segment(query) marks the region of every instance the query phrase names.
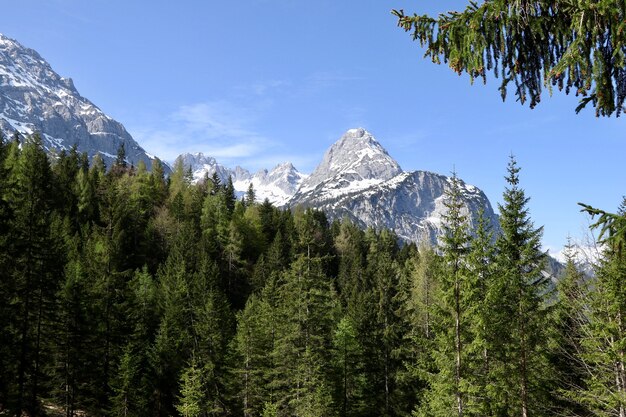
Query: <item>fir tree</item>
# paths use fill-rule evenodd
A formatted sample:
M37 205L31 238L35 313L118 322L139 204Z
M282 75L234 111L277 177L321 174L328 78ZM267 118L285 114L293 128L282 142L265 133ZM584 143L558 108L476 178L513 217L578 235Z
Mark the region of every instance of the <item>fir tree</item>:
M184 417L198 417L204 414L203 393L202 374L200 369L193 363L190 367L186 368L181 377L180 381L181 389L180 388L181 394L178 404L176 406L177 411Z
M252 183L250 183L247 191L245 197L245 204L247 207L251 207L255 202L256 197L254 188Z
M472 318L468 321L473 339L471 349L472 356L468 362L468 371L472 375L474 382L468 389L468 405L477 415L488 416L492 415L491 402L488 395L488 388L494 381L489 380L490 372L491 353L498 340L498 335L492 331L498 326L493 320L493 312L499 308L499 300L497 296L497 291L492 291L495 269L494 257L495 253L493 234L489 220L485 215L484 208L480 208L478 215L478 222L474 231L474 236L471 240L467 257L468 279L468 287L472 289L466 295L468 314Z
M363 355L363 351L358 340L355 327L350 318L345 315L339 322L333 338L333 364L336 370L337 379L336 384L336 391L335 398L342 417L360 415L364 410L364 400L365 382L364 369L365 363Z
M442 237L443 269L440 282L437 306L434 310L437 329L434 341L433 357L437 368L431 379L430 389L425 406L424 415L446 416L454 409L454 414L460 417L472 413L467 407L468 388L474 384L468 372L467 365L469 345L473 339L470 330L468 311L469 307L466 297L474 290L467 285L472 282L468 279L467 262L467 255L469 243L469 234L467 222L467 216L463 214L463 202L461 198L461 185L456 173L453 173L450 186L446 191L444 205L446 209L443 219L444 232Z
M502 232L496 242L496 277L488 297L498 302L497 310L491 312L495 326L490 330L499 336L493 351L490 372L493 383L488 393L492 408L496 414L529 416L546 413L547 395L551 388L547 377L552 373L547 363L547 320L544 298L547 294L545 279L541 273L546 255L540 250L542 228L535 228L529 216L527 205L528 199L519 185L519 170L516 161L512 156L508 165L507 187L503 195L504 204L499 206Z
M557 300L552 309L553 332L552 338L551 361L557 373L555 377L557 387L554 403L560 414L585 415L591 414L578 400L577 392L587 390L585 381L587 372L585 365L581 360L580 355L583 349L583 342L586 336L584 329L589 328L588 303L589 299L586 279L576 263L575 256L576 249L569 239L565 249L566 262L564 271L557 284Z
M62 269L63 261L59 255L57 243L51 234L52 214L54 199L51 168L39 137L36 135L26 140L9 179L13 184L8 196L9 203L14 213L14 240L15 256L13 260L14 300L14 319L17 327L15 336L17 340L16 349L17 381L16 411L25 410L32 414L37 412L44 363L47 359L46 352L47 333L53 312L50 308L56 289L56 277Z
M406 15L403 10L393 12L398 18L398 26L411 33L414 39L427 48L425 55L430 57L434 63L446 62L455 73L468 73L472 82L478 77L485 81L489 72L502 79L499 89L504 100L509 86L513 85L518 101L523 104L529 101L531 109L541 101L542 90L546 86L551 94L553 86L568 93L573 90L577 95L582 95L577 112L590 103L596 108L596 115L609 116L615 113L619 116L626 98L626 83L621 31L614 29L623 23L626 9L623 4L608 0L573 2L561 1L533 0L521 2L486 1L480 4L471 1L463 12L448 12L436 18L425 15Z
M624 284L626 275L626 264L625 255L622 250L623 235L624 231L616 227L620 224L619 218L617 222L595 224L605 226L606 233L613 238L608 240L596 272L596 279L591 283L588 299L584 301L586 308L584 312L587 320L580 329L583 336L580 341L579 363L584 367L584 379L581 386L570 389L569 398L575 401L594 415L622 417L626 415L626 365L624 361L626 341L626 331L623 318L626 311L626 288ZM625 218L626 214L626 200L625 198L615 216Z

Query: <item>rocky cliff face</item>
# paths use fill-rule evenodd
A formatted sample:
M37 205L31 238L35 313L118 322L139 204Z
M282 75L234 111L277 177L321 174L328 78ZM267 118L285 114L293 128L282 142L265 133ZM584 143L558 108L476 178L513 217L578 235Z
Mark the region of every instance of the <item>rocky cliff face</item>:
M426 171L403 172L399 165L375 139L371 134L363 129L350 129L326 153L321 163L287 204L292 207L299 206L318 208L326 212L330 219L347 218L363 227L385 228L395 231L400 238L407 241L436 243L442 234L442 220L446 210L444 205L445 193L452 181L449 177ZM478 221L478 212L482 209L494 228L498 229L498 219L488 199L480 189L461 181L464 212L468 217L472 228Z
M451 178L427 171L404 172L387 181L356 192L344 194L331 198L317 199L311 198L300 205L321 209L332 219L340 219L347 218L362 227L384 228L392 230L404 241L436 243L443 233L442 220L446 210L444 205L446 189L450 187ZM484 193L474 186L461 182L463 204L462 213L468 216L471 227L477 224L479 211L482 207L493 228L498 229L498 221L491 205ZM295 198L290 205L299 205Z
M446 210L444 203L446 190L450 187L451 179L443 175L425 171L404 172L372 134L361 128L349 129L340 139L327 150L321 162L309 177L299 172L290 163L280 164L270 171L262 170L253 174L240 167L229 169L219 164L215 159L199 153L181 155L178 159L186 170L190 166L196 181L216 173L225 182L231 175L236 190L242 195L252 183L259 201L267 198L275 205L281 207L303 206L323 210L331 220L347 218L364 228L368 227L392 229L404 241L437 243L443 232L442 220ZM468 215L471 227L476 226L481 208L494 229L498 231L498 218L485 194L476 187L461 181L464 214Z
M123 125L109 117L90 101L79 94L70 78L64 78L58 75L36 51L24 47L17 42L0 34L0 130L8 137L16 130L25 134L37 132L41 135L45 148L53 153L70 149L73 145L77 145L79 152L86 152L91 157L100 152L108 167L112 163L121 144L124 144L128 163L136 164L140 161L144 161L150 170L153 157L144 151L125 129Z
M340 139L327 150L321 162L314 171L302 184L298 192L297 200L302 201L312 198L316 199L325 198L320 193L326 194L330 197L365 189L390 179L402 172L398 164L376 140L369 132L361 128L349 129Z

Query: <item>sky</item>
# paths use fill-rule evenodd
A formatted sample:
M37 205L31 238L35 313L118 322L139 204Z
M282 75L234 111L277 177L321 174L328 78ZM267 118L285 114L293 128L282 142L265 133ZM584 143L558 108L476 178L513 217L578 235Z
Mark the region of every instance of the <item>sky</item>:
M123 125L147 151L171 162L182 152L203 152L228 166L240 165L254 172L289 160L302 172L311 173L328 147L350 128L363 127L370 131L405 170L428 170L448 175L454 169L465 182L481 187L495 208L502 202L508 158L513 153L521 167L521 184L530 198L530 214L536 226L544 226L544 246L554 253L565 244L567 236L584 240L590 220L578 210L577 201L615 212L626 192L626 148L624 118L596 118L592 107L576 114L577 97L555 92L551 98L545 93L540 104L533 110L516 102L512 91L504 104L498 91L499 80L491 78L471 85L467 76L458 76L445 65L438 66L423 58L424 51L397 25L391 9L404 9L407 13L432 14L463 9L467 1L349 0L241 0L234 2L210 0L23 0L2 2L0 32L39 52L61 76L72 78L78 91Z

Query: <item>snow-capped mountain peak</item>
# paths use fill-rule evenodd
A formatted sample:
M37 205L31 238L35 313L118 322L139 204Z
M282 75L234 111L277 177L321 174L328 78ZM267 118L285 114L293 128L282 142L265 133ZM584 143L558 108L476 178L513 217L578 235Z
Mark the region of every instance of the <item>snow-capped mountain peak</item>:
M335 183L340 188L347 188L354 189L369 186L373 183L385 181L399 174L402 170L397 162L391 157L370 132L362 128L355 128L349 130L327 150L321 162L307 180L303 182L300 192L306 192L314 189L321 184Z
M258 202L266 198L275 205L281 207L305 206L323 210L331 220L347 218L363 227L387 228L395 231L401 239L408 241L436 243L442 232L442 220L447 210L445 206L446 191L451 185L451 178L427 171L404 172L397 163L371 134L362 128L349 129L341 138L328 149L319 165L309 177L297 171L293 165L287 162L276 165L272 170L263 169L253 175L239 167L233 170L221 166L214 159L200 154L180 155L185 167L191 166L198 181L207 173L217 172L223 180L232 175L235 188L241 196L252 183ZM476 224L478 213L482 207L494 230L498 229L498 220L486 196L477 187L460 181L463 213L468 215L471 224Z
M267 198L271 202L277 206L284 206L291 198L295 194L303 180L307 179L307 175L300 173L290 162L277 164L271 171L263 170L256 173L251 180L251 182L256 193L257 200L263 201Z
M215 158L205 155L201 152L181 154L176 160L175 165L181 164L184 170L191 168L194 181L201 181L206 176L211 177L215 172L224 184L231 176L236 192L241 196L246 192L251 183L255 192L257 201L262 201L266 198L276 206L284 206L289 199L295 194L301 183L307 176L301 173L290 162L279 164L270 171L264 169L257 172L253 175L247 170L239 166L234 169L228 168L217 162Z
M68 150L76 144L79 152L86 152L90 158L99 152L108 166L115 159L119 146L124 144L128 162L136 164L142 159L150 169L152 159L131 136L122 125L107 115L91 102L79 94L70 78L60 77L36 51L25 47L16 41L0 34L0 131L8 135L18 131L24 134L40 133L44 147L50 152Z
M233 177L233 181L236 181L235 171L225 167L217 162L215 158L204 154L201 152L189 153L181 154L176 160L174 166L178 166L178 164L182 164L182 168L186 171L191 169L194 181L199 181L203 179L206 174L209 177L216 173L222 182L227 181L229 176ZM249 172L238 167L240 170L238 175L250 177Z

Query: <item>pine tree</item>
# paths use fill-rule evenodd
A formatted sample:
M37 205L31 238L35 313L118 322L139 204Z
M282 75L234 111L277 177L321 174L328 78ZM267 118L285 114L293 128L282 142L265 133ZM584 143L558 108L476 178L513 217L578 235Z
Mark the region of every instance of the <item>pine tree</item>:
M400 272L400 281L396 298L398 305L397 315L400 321L401 337L393 351L393 355L401 364L397 372L398 390L401 394L400 399L404 411L401 415L414 411L419 403L424 403L424 397L430 376L434 371L432 358L434 329L433 318L433 308L436 298L440 265L440 257L435 253L433 248L424 246L411 249L411 255L406 258Z
M9 381L14 379L15 373L13 357L12 353L14 349L11 334L11 320L13 309L6 300L10 300L14 291L11 284L10 275L11 249L10 228L12 224L12 216L11 209L8 203L8 192L10 171L7 162L10 145L5 141L4 136L0 132L0 300L4 300L0 305L0 331L5 337L0 338L0 375L6 375L0 379L0 409L5 407L9 398Z
M464 207L461 195L461 185L456 173L453 173L450 186L446 191L444 204L446 211L443 217L443 226L444 232L442 237L443 269L439 280L440 284L437 304L434 310L436 329L434 342L433 357L437 370L432 376L425 410L421 410L424 415L444 416L450 414L451 410L459 417L472 413L467 407L468 389L474 382L468 372L467 365L469 346L473 338L470 332L470 318L468 314L469 305L466 297L474 290L468 286L467 255L469 243L469 233L466 215L462 211Z
M194 336L192 357L202 372L202 381L204 388L204 401L206 412L210 415L222 415L233 412L235 407L232 403L233 385L232 367L229 343L232 339L234 334L233 316L227 298L219 286L219 272L214 262L206 258L201 260L201 266L193 276L189 286L192 307L192 319L190 333Z
M544 299L547 295L546 281L541 272L546 255L540 250L542 228L535 228L529 216L527 205L528 199L519 185L519 169L515 160L512 156L508 165L507 187L503 195L504 204L499 206L502 233L498 237L496 243L496 277L488 297L497 301L497 309L491 312L495 326L491 331L499 337L493 351L490 373L493 383L489 399L492 408L496 414L516 415L524 417L546 413L547 395L551 388L548 379L551 371L547 363L547 320Z
M250 207L254 205L256 197L255 191L252 183L250 183L247 191L245 197L245 206Z
M269 386L273 364L271 353L274 348L276 320L276 309L271 303L272 296L270 294L274 285L270 284L265 287L263 296L251 295L247 302L244 310L238 313L237 320L237 333L235 337L236 349L240 361L237 372L241 381L240 399L244 416L260 415L265 404L273 399L272 391Z
M120 417L126 417L144 414L147 404L143 402L138 392L139 388L138 374L140 373L140 364L135 353L132 350L132 346L127 346L120 362L119 368L114 378L113 387L113 394L111 399L112 407L112 415Z
M580 359L583 341L586 335L584 329L589 327L588 308L587 304L589 300L587 296L589 291L585 276L576 264L575 255L576 248L569 239L565 249L565 270L557 284L557 299L551 313L553 323L551 362L556 372L555 378L557 386L554 403L561 414L584 415L591 414L578 400L578 391L587 391L585 380L587 372L585 365Z
M372 403L368 405L373 411L382 416L389 416L395 414L395 407L402 407L396 401L396 377L401 364L392 353L403 337L401 323L396 314L399 309L397 294L400 280L398 266L395 260L398 251L397 237L387 230L383 230L380 234L369 232L370 245L367 257L367 273L372 286L368 302L373 303L368 306L371 310L369 314L364 314L369 322L366 329L359 329L363 336L363 347L366 357L372 358L367 368L368 398Z
M358 340L355 327L350 318L345 315L339 322L335 331L333 342L333 364L336 370L337 375L335 401L340 411L339 415L343 417L361 415L364 411L364 401L365 381L364 368L365 364L362 348Z
M190 367L186 368L181 377L180 381L181 389L181 395L179 399L179 403L176 406L177 411L184 417L198 417L204 414L203 393L202 374L200 369L193 363Z
M522 104L529 100L531 109L540 102L543 88L547 86L551 94L553 86L582 96L577 112L590 103L595 107L597 116L620 115L626 95L625 65L621 31L614 29L621 25L626 14L626 7L621 3L610 0L571 2L565 1L531 0L520 2L485 1L479 4L471 0L463 12L448 12L435 18L425 15L405 15L403 10L393 12L398 18L398 26L411 33L414 40L427 47L425 55L430 57L434 63L447 63L457 74L468 73L472 82L479 77L485 82L489 71L493 71L495 77L501 76L500 92L504 100L509 86L513 84L518 101Z
M237 200L235 193L234 185L231 176L229 176L226 185L223 187L221 195L224 200L224 203L227 208L231 215L235 208L235 204Z
M331 403L329 369L324 365L330 362L330 349L332 334L336 319L337 304L336 297L328 279L323 272L321 258L310 258L300 256L292 265L291 269L286 272L283 277L285 283L280 289L276 335L272 357L275 364L271 385L275 396L272 400L288 413L299 415L328 415L328 407Z
M472 290L466 294L468 313L472 318L469 322L470 329L473 339L471 346L472 357L468 360L468 371L473 376L474 384L468 388L468 406L479 415L484 416L494 415L491 409L491 401L488 395L488 387L494 382L489 379L492 348L497 344L498 336L493 331L497 324L493 322L493 312L498 309L500 301L497 297L497 291L492 291L495 270L494 259L495 253L493 233L490 221L485 215L484 208L479 208L478 222L474 231L474 236L471 240L467 257L468 279L468 285ZM490 294L496 294L495 298L490 298Z
M65 268L65 280L62 284L56 296L57 312L53 339L55 343L54 356L54 366L51 383L51 393L64 408L66 415L72 416L78 410L84 410L90 408L90 393L87 388L91 382L88 368L93 364L93 359L90 354L95 333L91 305L94 301L90 289L90 284L79 247L80 241L77 234L70 243L69 260Z
M591 415L614 416L622 417L626 415L626 365L624 361L626 341L626 331L623 318L626 311L626 261L622 244L624 237L624 230L618 228L620 221L607 224L595 223L606 227L606 231L610 237L596 271L596 279L591 282L588 298L583 302L587 308L583 311L588 321L583 322L580 354L578 358L585 371L582 387L572 387L568 397L589 410ZM615 215L623 219L626 215L626 198Z
M13 271L15 306L12 313L17 327L15 336L16 340L17 387L15 410L25 410L30 413L37 412L43 372L43 366L47 359L47 335L53 312L50 308L56 289L56 277L61 274L63 262L58 245L51 234L54 199L51 168L39 137L35 135L24 142L22 150L11 172L11 187L8 197L9 203L14 214L14 248Z

